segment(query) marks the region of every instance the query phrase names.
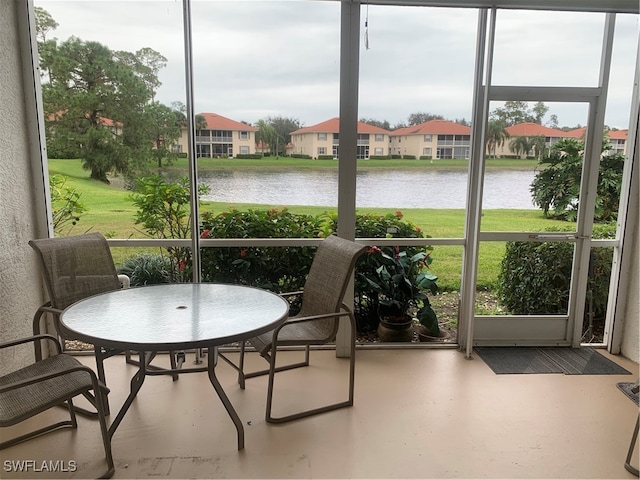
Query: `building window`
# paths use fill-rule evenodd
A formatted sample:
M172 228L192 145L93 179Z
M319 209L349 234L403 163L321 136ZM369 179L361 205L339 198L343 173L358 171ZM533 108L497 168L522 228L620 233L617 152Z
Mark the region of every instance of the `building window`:
M249 148L249 146L240 146L240 154L248 154L250 153Z
M317 151L318 153L318 155L326 155L326 147L318 147Z
M452 159L453 157L453 150L451 147L445 148L447 147L438 147L437 149L436 158L439 159Z
M369 158L369 146L367 145L358 145L357 148L357 159L365 159Z
M432 148L430 147L426 147L424 148L423 149L423 155L430 156L432 155Z
M318 133L317 136L318 141L326 141L327 139L327 134L325 133Z
M249 140L250 138L250 133L247 131L240 131L239 134L239 138L242 140Z
M426 134L428 135L424 135L424 141L427 142L431 142L432 140L432 135L430 134Z
M442 145L453 145L454 135L438 135L437 139L437 143L439 146Z
M375 150L375 154L376 156L380 156L384 155L384 151L383 148L380 147L376 147Z
M453 158L460 159L469 159L470 157L470 147L466 147L464 146L460 147L456 146L453 150Z
M380 141L384 141L384 134L375 134L375 141L380 142Z

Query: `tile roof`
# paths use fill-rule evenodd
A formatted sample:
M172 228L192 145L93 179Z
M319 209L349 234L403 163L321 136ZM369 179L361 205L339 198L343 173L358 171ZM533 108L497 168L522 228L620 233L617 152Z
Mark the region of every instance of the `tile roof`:
M457 123L445 120L431 120L424 123L417 125L398 129L393 131L391 134L395 136L400 135L408 135L441 134L454 134L471 135L471 128Z
M628 137L628 128L623 130L610 131L606 132L606 136L607 135L609 139L622 139L626 140Z
M584 139L585 137L586 131L586 127L581 127L576 129L565 132L565 137L580 139Z
M214 130L228 130L251 131L256 131L257 129L250 125L235 121L215 113L199 113L198 115L202 116L205 120L207 124L207 129Z
M291 133L291 134L316 133L339 133L339 124L340 122L338 116L328 120L308 127L301 128ZM390 134L389 131L379 127L371 125L358 121L357 133L375 133Z
M560 130L551 128L534 123L526 122L507 127L505 130L512 136L527 136L529 137L534 136L557 137L568 137L567 132Z

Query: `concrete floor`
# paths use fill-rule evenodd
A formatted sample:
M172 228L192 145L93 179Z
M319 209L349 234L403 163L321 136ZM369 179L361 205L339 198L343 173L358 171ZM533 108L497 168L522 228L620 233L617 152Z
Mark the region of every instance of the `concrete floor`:
M579 478L635 478L623 468L638 409L616 386L617 382L635 381L638 377L638 365L622 357L611 357L633 375L495 375L476 355L471 361L454 349L383 350L363 349L357 353L355 406L278 426L265 423L266 376L248 380L246 391L239 390L233 370L221 361L217 369L220 380L245 426L245 450L237 451L235 429L204 373L182 375L176 383L168 377L149 377L112 440L116 471L113 478ZM78 430L64 430L0 451L3 467L1 478L93 478L105 470L98 423L81 417ZM346 395L346 359L336 359L333 351L312 352L312 366L277 374L276 414ZM112 411L118 409L126 395L135 369L118 356L106 361ZM33 460L40 468L43 461L77 462L76 472L15 472L7 466L18 460ZM52 417L63 418L65 410L54 409L18 426L1 430L3 440ZM249 354L251 365L267 365L255 354ZM93 366L93 357L80 357ZM286 352L282 357L296 355L300 352ZM638 463L637 451L633 463Z

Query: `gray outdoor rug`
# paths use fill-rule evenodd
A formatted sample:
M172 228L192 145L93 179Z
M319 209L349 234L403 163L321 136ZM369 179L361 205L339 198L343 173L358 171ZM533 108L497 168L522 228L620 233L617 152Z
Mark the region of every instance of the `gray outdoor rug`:
M497 374L523 374L560 373L570 375L610 375L631 374L630 372L602 355L594 349L589 347L583 347L575 349L566 347L476 347L475 351L490 368Z
M631 390L637 385L637 383L631 382L617 382L617 387L630 399L637 405L640 405L639 393L635 393Z

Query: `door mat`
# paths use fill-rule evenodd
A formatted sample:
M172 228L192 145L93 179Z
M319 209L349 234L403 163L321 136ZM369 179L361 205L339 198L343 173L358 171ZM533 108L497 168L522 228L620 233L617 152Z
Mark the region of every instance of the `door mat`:
M630 372L602 355L592 348L584 347L575 349L567 347L476 347L475 351L490 368L497 374L537 374L560 373L568 375L610 375L631 374Z
M634 401L636 405L639 405L639 393L635 393L631 390L639 384L636 382L621 382L617 383L617 387L629 398Z

